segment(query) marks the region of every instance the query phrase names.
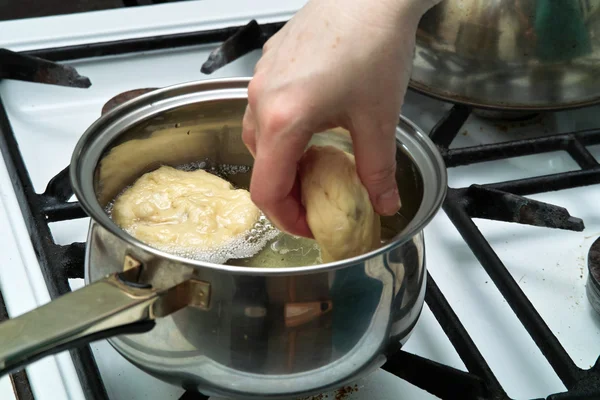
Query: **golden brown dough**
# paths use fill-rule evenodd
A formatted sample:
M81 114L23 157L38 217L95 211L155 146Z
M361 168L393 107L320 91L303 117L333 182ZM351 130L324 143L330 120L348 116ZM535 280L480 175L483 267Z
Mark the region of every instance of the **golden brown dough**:
M222 248L245 232L251 230L260 217L260 210L252 203L248 190L234 189L229 182L203 170L183 171L167 166L163 166L156 170L145 174L115 200L112 211L112 218L119 226L138 239L154 247L165 249L200 251L208 251Z
M363 254L380 246L380 217L373 209L367 190L362 184L357 174L353 155L332 146L316 146L312 145L305 153L300 161L300 174L302 202L306 209L308 225L321 249L323 261L330 262L349 258Z

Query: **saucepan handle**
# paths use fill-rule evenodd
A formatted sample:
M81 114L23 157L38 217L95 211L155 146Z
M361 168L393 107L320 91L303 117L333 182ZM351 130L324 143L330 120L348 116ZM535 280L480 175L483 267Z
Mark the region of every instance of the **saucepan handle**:
M111 275L88 286L65 295L43 306L15 318L0 323L0 376L10 373L44 357L72 348L78 347L100 339L126 334L147 332L153 328L155 318L165 316L190 304L207 307L208 296L208 283L189 280L165 290L156 290L149 286L127 281L123 273Z

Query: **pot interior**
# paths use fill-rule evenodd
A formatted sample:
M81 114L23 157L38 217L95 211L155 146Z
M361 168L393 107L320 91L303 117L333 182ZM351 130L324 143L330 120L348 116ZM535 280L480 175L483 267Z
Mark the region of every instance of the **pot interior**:
M163 165L191 169L202 168L215 172L239 188L249 189L253 159L242 140L242 120L247 103L246 99L234 98L200 102L174 107L133 123L112 139L105 149L96 165L94 176L94 188L96 199L103 209L110 210L111 202L125 189L132 184L142 175ZM423 179L415 163L402 143L398 142L396 178L402 201L402 208L396 216L382 218L382 238L389 240L397 236L415 216L423 199ZM348 131L337 129L317 134L312 138L311 144L336 146L352 153L352 145ZM240 265L246 265L242 259Z

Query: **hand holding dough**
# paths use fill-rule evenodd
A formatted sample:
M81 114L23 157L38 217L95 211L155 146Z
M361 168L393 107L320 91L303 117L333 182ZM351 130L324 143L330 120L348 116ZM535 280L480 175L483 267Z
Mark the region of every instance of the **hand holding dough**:
M332 146L319 147L312 145L305 153L300 161L299 175L300 175L302 203L306 209L308 225L321 249L323 261L330 262L349 258L363 254L380 246L380 216L375 213L367 191L357 175L354 156Z
M184 171L163 165L157 170L144 174L133 185L117 198L113 205L112 218L121 228L148 245L165 250L200 252L220 249L241 235L251 230L260 217L260 210L252 203L248 190L234 189L229 182L203 170Z

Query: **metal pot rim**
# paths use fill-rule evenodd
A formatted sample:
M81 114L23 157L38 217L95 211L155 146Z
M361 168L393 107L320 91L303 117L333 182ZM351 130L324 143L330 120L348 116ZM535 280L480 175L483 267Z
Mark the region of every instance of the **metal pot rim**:
M262 268L231 266L197 261L170 254L147 245L128 234L116 225L108 216L96 198L94 187L94 172L102 154L112 140L139 122L169 110L196 102L241 99L247 98L247 88L251 77L194 81L170 86L147 93L128 101L102 116L85 131L75 147L70 164L70 178L74 193L84 211L91 217L92 221L127 243L155 255L176 262L199 268L208 268L230 273L249 275L288 275L316 273L332 270L365 261L402 244L420 232L436 214L445 198L447 187L447 175L444 162L437 148L425 133L407 118L401 116L396 130L397 145L409 155L422 176L423 184L423 199L415 215L403 231L397 234L387 245L366 254L338 262L309 266L278 268Z

